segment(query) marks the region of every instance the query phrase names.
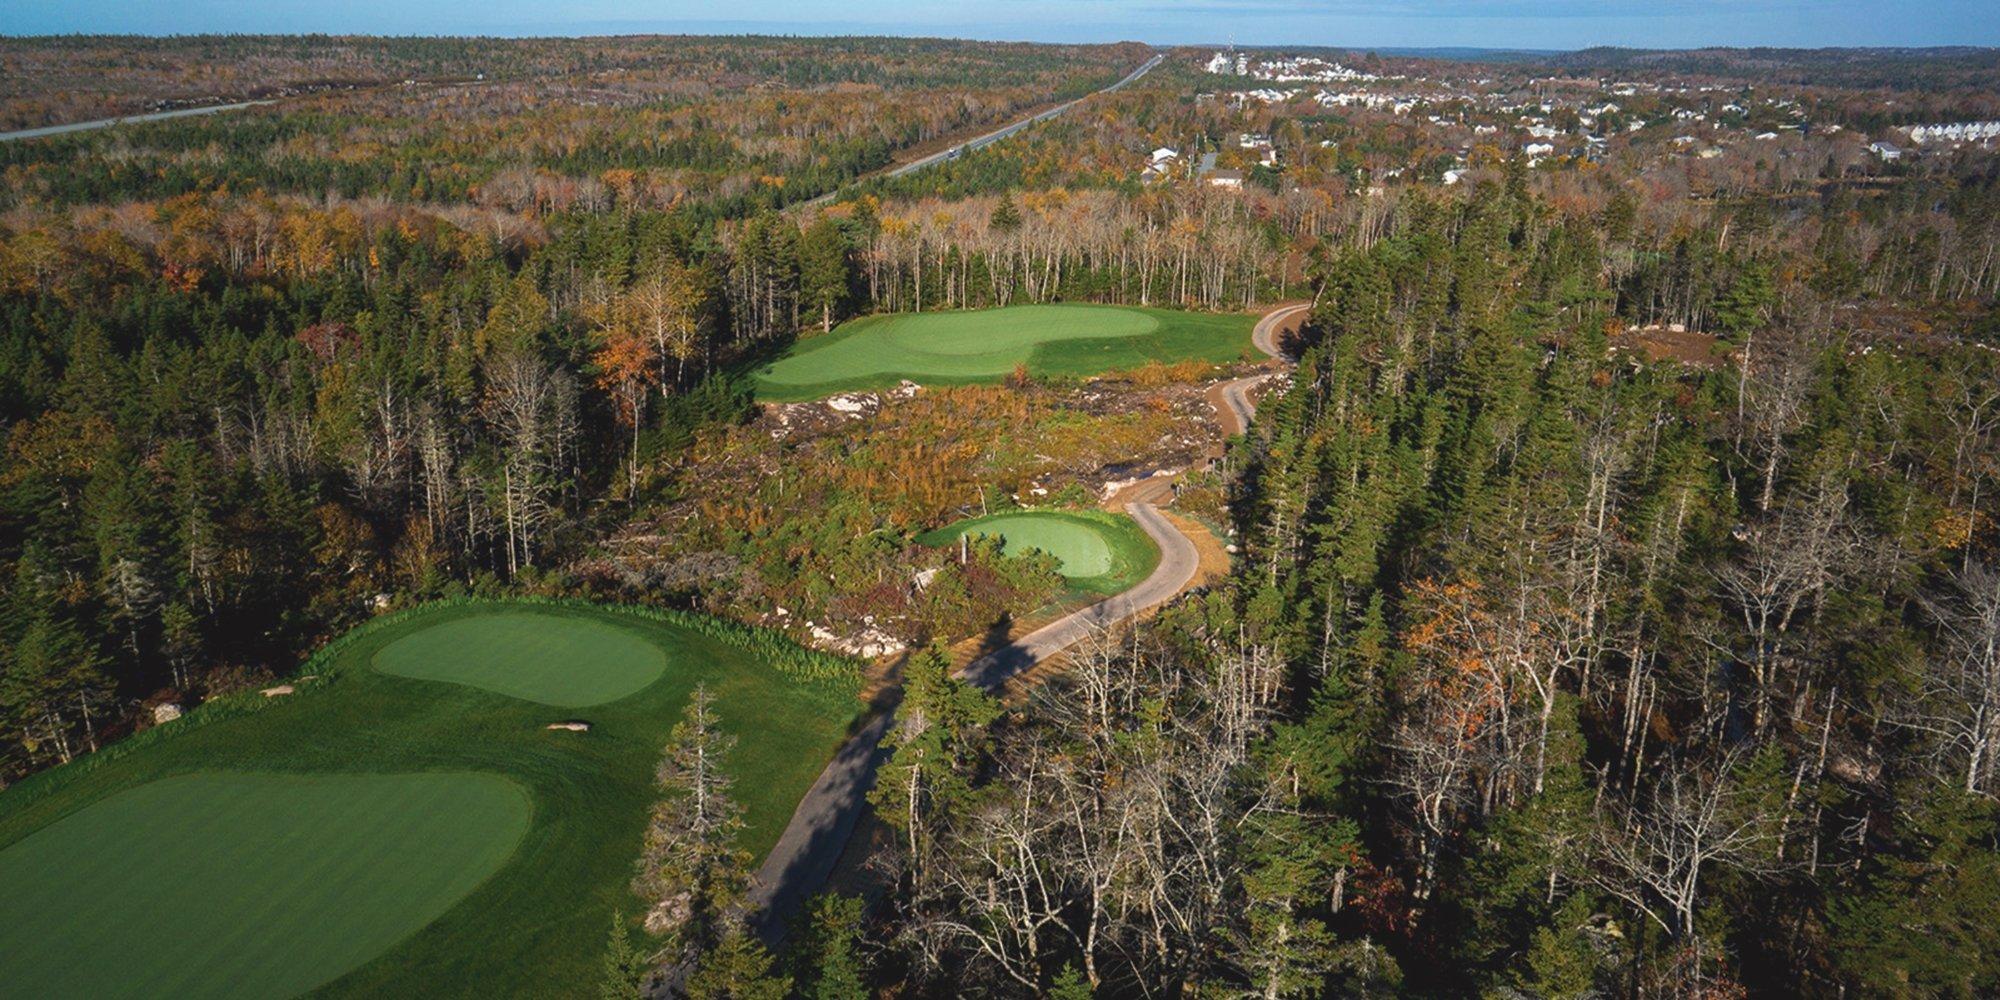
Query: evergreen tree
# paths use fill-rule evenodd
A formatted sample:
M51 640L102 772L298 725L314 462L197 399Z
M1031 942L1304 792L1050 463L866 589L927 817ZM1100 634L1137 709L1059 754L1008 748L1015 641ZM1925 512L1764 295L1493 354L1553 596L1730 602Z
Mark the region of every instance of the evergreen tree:
M1869 862L1859 885L1835 898L1830 906L1833 952L1841 973L1857 995L1965 997L1993 996L2000 988L2000 855L1992 847L1997 811L1993 803L1940 783L1909 813L1899 817L1897 836Z
M642 995L643 982L649 966L644 954L632 944L629 931L623 914L614 912L602 964L603 977L599 989L600 1000L635 1000Z
M835 318L848 300L852 281L851 248L845 230L831 216L821 215L800 237L798 246L800 291L803 300L818 311L823 332L830 330Z
M1045 994L1046 1000L1092 1000L1094 993L1089 983L1076 965L1067 965L1055 976Z
M790 984L772 973L773 959L765 947L740 926L734 926L700 956L682 988L682 995L688 1000L784 1000L790 990Z
M991 214L989 224L993 229L1003 233L1011 234L1020 228L1023 220L1013 200L1011 191L1002 192L1001 198Z
M905 669L905 695L898 709L898 724L891 738L895 748L870 793L870 802L884 821L903 835L913 877L921 881L938 830L948 818L961 814L973 800L972 776L985 742L985 729L999 714L999 704L991 696L952 676L948 651L936 645L910 660Z
M863 902L860 898L829 894L816 897L809 908L807 934L796 953L798 993L805 1000L866 1000L869 994L864 979L864 964L858 950L862 935Z
M733 780L726 767L737 738L720 730L711 695L703 684L694 690L681 720L674 726L656 777L663 796L651 812L632 890L649 903L646 930L685 947L702 948L734 929L728 915L748 885L750 854L737 844L743 827L743 808L730 796Z

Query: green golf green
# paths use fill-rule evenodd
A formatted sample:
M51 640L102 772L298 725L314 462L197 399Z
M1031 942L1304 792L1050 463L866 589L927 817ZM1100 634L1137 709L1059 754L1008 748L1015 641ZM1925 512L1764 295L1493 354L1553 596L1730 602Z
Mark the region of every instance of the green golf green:
M394 675L466 685L545 704L573 708L601 704L633 694L660 678L668 666L660 650L631 630L614 623L523 610L501 612L444 622L402 637L375 654L376 669Z
M843 663L802 650L779 636L695 616L591 605L469 600L414 609L358 628L311 666L320 677L285 697L236 696L0 791L0 996L350 997L419 996L571 997L597 979L612 913L635 917L643 906L628 890L663 745L698 683L712 692L722 727L739 740L728 761L747 824L739 846L761 858L778 839L800 798L841 743L859 709L857 676ZM549 730L549 724L582 718L588 731ZM383 670L385 660L422 677ZM517 655L507 644L540 644Z
M332 980L436 919L500 867L527 831L532 810L526 792L503 776L472 773L313 775L206 772L167 778L123 791L59 820L0 853L0 981L11 996L100 998L160 996L272 997L294 995Z
M1030 510L996 514L957 522L917 537L921 544L945 547L963 536L999 538L1004 553L1039 550L1057 558L1059 571L1076 590L1109 595L1128 588L1150 573L1159 560L1158 548L1136 523L1123 516L1095 511Z
M1158 362L1198 359L1221 363L1241 359L1249 350L1254 317L1095 305L1067 304L1018 306L974 311L877 315L848 322L831 333L800 341L786 356L755 374L760 398L794 402L840 391L885 387L905 378L940 384L997 381L1024 364L1035 375L1086 375Z

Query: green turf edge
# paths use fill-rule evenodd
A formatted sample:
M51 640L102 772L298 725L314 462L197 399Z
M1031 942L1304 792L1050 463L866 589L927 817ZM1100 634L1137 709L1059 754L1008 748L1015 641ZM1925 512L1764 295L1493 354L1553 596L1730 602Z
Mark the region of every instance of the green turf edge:
M1085 508L1020 507L960 520L917 535L915 541L922 545L941 547L951 544L962 534L997 519L1027 515L1057 517L1085 524L1100 531L1108 540L1116 569L1111 573L1095 577L1067 578L1068 587L1078 596L1110 596L1131 588L1149 576L1158 565L1162 556L1159 548L1136 521L1125 515Z
M699 613L640 605L608 604L581 599L523 595L491 597L453 597L427 601L370 618L340 634L310 654L282 683L293 684L296 696L323 686L353 666L342 664L343 651L374 633L426 615L453 608L505 605L517 605L613 612L686 629L765 658L782 673L802 685L834 694L857 696L861 688L859 660L805 647L779 632ZM23 808L60 791L97 770L165 740L223 721L258 713L284 700L264 697L253 689L211 698L170 723L154 726L56 767L31 775L4 789L14 808Z
M1100 303L1058 302L1029 304L1082 306L1143 312L1159 320L1162 327L1146 334L1129 337L1088 338L1044 343L1035 348L1028 363L1030 375L1039 378L1081 378L1121 369L1117 366L1079 369L1052 364L1050 359L1064 354L1063 345L1117 343L1195 335L1199 326L1216 326L1229 340L1216 346L1230 348L1234 351L1184 352L1174 356L1147 359L1170 363L1191 358L1204 359L1219 364L1260 358L1252 339L1258 316L1246 313L1215 313ZM757 402L782 403L810 402L843 392L887 390L907 381L930 386L989 385L1002 381L1007 376L946 376L890 372L805 384L767 382L752 370L749 379ZM863 333L878 322L921 314L899 312L874 314L849 320L832 331L799 339L786 356L808 354ZM942 313L986 312L992 309L936 311Z
M396 778L417 775L450 777L459 776L494 780L516 799L520 808L520 829L507 839L506 851L481 875L449 899L438 913L380 950L321 978L295 995L310 997L398 948L500 876L514 862L540 818L538 805L532 792L515 776L491 770L429 770L409 771L303 772L221 768L175 772L143 781L94 798L33 829L1 850L8 850L41 832L127 795L167 783L206 777L248 776L287 779L306 778ZM129 995L145 996L148 992L143 988Z
M548 610L523 606L493 609L496 615L532 621L534 629L584 626L588 635L615 634L621 642L637 643L641 649L622 662L602 648L578 659L622 672L628 681L603 687L590 695L580 695L575 676L562 691L550 690L517 676L465 673L467 647L479 650L475 659L490 665L517 654L534 642L513 631L498 643L452 627L490 617L447 619L432 627L416 629L378 647L369 658L369 669L389 675L436 683L457 684L556 708L580 710L635 697L667 675L672 663L663 651L627 619L579 621L575 616L553 613ZM459 669L436 670L434 659L456 663ZM411 648L429 649L429 654L409 654ZM582 636L572 631L568 635L581 641Z
M366 648L354 652L353 645L391 639L379 633L437 614L469 613L510 604L529 604L600 615L622 613L686 628L691 633L681 641L705 639L740 650L748 662L776 673L780 691L788 688L809 702L822 704L841 717L850 733L862 711L856 699L860 680L850 671L841 677L806 668L848 664L853 661L797 647L782 635L728 621L664 609L600 604L578 599L469 597L431 602L384 615L355 627L308 658L297 673L298 692L290 697L269 700L250 692L216 700L179 721L146 732L67 765L33 777L9 789L0 812L0 823L39 810L45 815L19 831L22 838L117 791L109 786L66 805L48 799L131 755L171 740L173 745L205 733L217 723L232 720L252 721L270 712L286 713L318 704L318 696L336 679L356 675L411 685L419 682L366 669ZM383 983L403 983L412 974L411 955L444 962L445 966L420 965L427 975L451 977L437 981L440 996L452 993L445 983L487 981L488 977L471 971L491 966L492 956L471 952L434 955L435 946L415 942L442 933L461 937L470 918L461 911L478 896L500 890L517 897L530 882L511 875L506 883L495 882L513 868L512 859L445 916L351 972L308 995L377 995ZM759 838L746 846L760 857L777 839L795 801L787 800L780 813L767 809ZM542 834L538 825L528 836L534 850L544 852L553 839L574 838L576 829ZM725 727L745 737L761 725L755 714L725 718ZM512 712L537 711L547 708L468 688L464 696L523 706ZM793 662L794 670L780 673L779 665L759 653L769 649ZM616 893L620 902L604 901L619 908L637 905L620 890ZM593 948L602 933L593 925L583 948ZM834 752L842 738L837 724L826 754ZM400 768L380 767L362 773L397 773ZM580 744L592 745L596 738L588 734L575 737ZM416 761L416 770L431 770L426 762ZM560 981L569 985L581 980L573 975ZM823 760L815 751L813 773ZM760 767L753 752L747 766ZM658 719L662 734L670 718ZM538 990L533 995L567 995ZM510 768L496 773L515 778ZM594 951L582 962L594 961ZM591 894L602 888L591 884Z

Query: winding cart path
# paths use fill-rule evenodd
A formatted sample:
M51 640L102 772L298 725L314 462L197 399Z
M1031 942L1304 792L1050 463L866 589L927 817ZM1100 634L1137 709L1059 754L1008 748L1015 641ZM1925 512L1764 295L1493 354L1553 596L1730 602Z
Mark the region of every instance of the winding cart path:
M759 935L774 946L787 932L792 915L828 882L863 811L866 794L892 749L884 743L900 693L893 691L879 699L874 713L840 750L801 801L784 833L766 858L746 902ZM1089 636L1138 617L1179 595L1196 576L1199 561L1195 544L1149 502L1134 499L1123 507L1162 550L1160 563L1146 579L1124 592L1060 618L967 664L957 676L988 691L997 691L1015 676ZM1255 405L1246 392L1271 376L1265 373L1222 384L1218 418L1227 436L1243 433L1255 415ZM1293 303L1272 310L1259 319L1252 340L1263 353L1282 359L1279 332L1311 306Z

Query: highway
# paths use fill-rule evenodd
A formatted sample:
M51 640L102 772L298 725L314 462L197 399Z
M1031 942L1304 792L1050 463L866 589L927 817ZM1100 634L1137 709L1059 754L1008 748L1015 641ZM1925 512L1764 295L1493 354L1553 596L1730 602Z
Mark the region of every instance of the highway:
M1009 137L1028 127L1061 115L1090 97L1115 92L1136 81L1164 61L1165 54L1156 54L1120 80L1092 94L1053 107L941 151L870 176L901 177L958 157L965 152L979 149ZM812 199L795 204L794 208L810 208L831 202L841 192L837 189Z
M1009 137L1030 126L1060 116L1088 97L1070 101L977 137L964 143L886 171L884 176L900 177L978 149ZM1165 59L1164 55L1156 55L1122 79L1088 96L1115 92L1139 79Z
M226 112L275 103L269 99L173 110L20 130L0 133L0 142L38 138L110 127Z

